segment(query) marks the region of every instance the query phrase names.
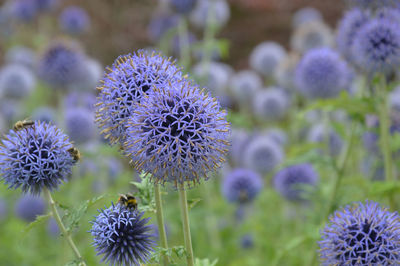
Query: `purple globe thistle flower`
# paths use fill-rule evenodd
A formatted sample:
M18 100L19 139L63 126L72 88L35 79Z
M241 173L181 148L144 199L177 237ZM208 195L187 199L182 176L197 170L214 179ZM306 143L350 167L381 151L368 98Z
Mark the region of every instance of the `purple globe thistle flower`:
M24 22L28 22L32 21L37 14L37 8L33 0L17 0L12 2L11 7L12 13L14 18L20 21Z
M332 31L329 26L322 22L314 21L316 22L312 22L306 23L296 29L290 40L290 45L293 50L301 54L303 54L313 49L324 47L330 47L333 45L334 37Z
M289 101L288 97L284 91L279 88L271 87L259 91L253 95L253 111L256 116L262 119L267 121L280 120L284 117L288 110L289 106Z
M362 27L355 36L352 50L356 64L363 70L369 74L373 74L377 72L384 73L390 73L398 68L400 64L400 24L394 21L376 18L371 20Z
M191 23L196 27L202 29L206 27L209 20L211 20L213 24L217 27L223 27L228 21L230 17L230 10L229 5L226 0L202 0L197 2L195 9L191 13L189 18Z
M233 73L233 69L228 65L223 63L217 62L211 62L206 65L199 63L192 68L193 73L212 94L214 96L220 95L224 93L229 85L230 79Z
M309 142L320 143L324 143L328 142L329 144L329 151L330 155L335 156L339 155L343 146L343 141L341 137L332 128L328 128L323 124L316 124L311 127L311 128L308 133L308 134L307 138Z
M147 96L142 97L142 101L136 106L135 115L131 117L127 125L127 140L125 144L125 149L130 157L136 169L150 174L155 183L171 182L175 188L186 185L189 187L200 182L201 178L208 179L208 173L219 167L224 160L224 156L227 152L229 130L229 125L226 121L225 112L220 110L220 106L217 100L199 90L197 86L184 79L170 85L171 89L167 90L154 87L152 93Z
M71 169L75 162L68 150L73 147L68 138L61 130L54 126L36 121L32 126L28 126L16 131L12 130L2 139L0 146L0 169L1 179L11 188L15 189L20 187L24 193L40 194L44 187L52 191L58 187L62 182L68 180L71 173Z
M94 122L94 115L91 111L84 108L75 108L66 110L65 117L65 125L67 134L70 136L71 140L79 144L87 142L94 137L96 132L96 128Z
M360 30L360 28L368 22L371 16L371 15L368 11L362 10L358 8L354 8L349 10L345 13L338 26L337 37L337 45L338 49L344 57L348 60L352 62L354 59L352 48L356 33Z
M96 97L92 92L88 92L84 91L85 92L74 91L72 91L66 95L64 99L64 108L67 109L81 108L86 109L92 111L94 111L94 106L96 103Z
M112 203L111 207L99 210L99 214L92 222L92 228L90 232L94 239L93 244L96 248L97 254L103 256L101 261L105 261L111 265L140 265L148 260L155 244L151 232L151 227L147 224L150 218L143 218L144 212L133 211L119 204L115 205Z
M82 73L80 78L75 80L70 85L69 83L68 89L73 91L84 92L84 91L89 92L94 92L95 88L98 86L103 74L103 68L101 64L96 60L91 58L85 58L84 62L82 64L82 70L81 68Z
M58 225L56 221L52 216L48 221L47 226L47 231L50 236L57 237L60 235L60 230Z
M247 203L253 201L261 191L263 186L263 181L260 175L252 170L244 168L236 168L225 176L223 180L222 187L222 193L225 198L230 202L237 203Z
M274 141L268 137L263 136L259 136L252 139L248 144L243 151L243 162L246 167L255 170L260 173L265 174L269 173L274 170L274 168L283 162L284 156L284 152L281 147Z
M33 0L35 3L37 10L40 11L44 12L53 10L59 3L59 0Z
M39 60L37 72L38 72L38 76L51 86L57 88L67 88L71 84L82 78L83 69L85 57L83 53L75 43L60 41L52 41L41 56Z
M45 214L46 208L46 204L42 197L30 195L23 195L16 203L14 210L17 217L27 222L32 222L37 218L35 217L41 215Z
M316 9L312 7L305 7L296 11L293 16L292 20L292 24L293 28L296 28L302 25L307 23L316 21L320 22L324 20L323 19L321 12Z
M280 44L273 42L263 42L255 47L251 53L249 60L250 66L259 73L266 77L273 77L277 68L279 64L286 56L286 52L284 48Z
M29 69L22 65L12 64L13 65L8 65L0 69L0 93L3 97L7 98L20 99L28 97L34 89L36 85L36 80L34 75Z
M195 6L198 1L196 0L169 0L169 3L172 9L178 13L184 15L189 13L193 10Z
M7 51L5 55L5 61L10 64L16 64L25 66L31 69L33 69L36 62L36 56L35 52L31 49L23 46L14 46L8 50Z
M60 27L64 32L75 35L76 34L80 34L84 32L89 28L90 24L90 19L86 11L83 9L77 6L70 6L66 8L65 8L61 14L59 18L59 21Z
M99 126L101 130L101 134L113 144L119 142L123 143L125 136L125 128L128 118L131 117L136 107L134 106L142 100L140 99L155 87L160 88L167 87L169 82L182 78L181 70L170 60L158 53L141 50L134 54L124 55L117 58L112 66L108 68L101 83L104 84L97 88L100 92L97 99L96 110L96 122Z
M320 248L319 252L323 265L398 265L400 262L400 218L397 212L389 212L387 208L380 207L379 204L371 201L367 201L363 203L360 202L347 206L330 216L330 223L326 225L321 234L322 239L319 243Z
M246 234L242 236L240 240L240 246L244 249L250 249L254 247L254 236L251 234Z
M242 166L243 162L243 151L250 141L251 137L249 133L242 129L238 128L232 128L232 133L230 137L230 141L231 145L229 153L234 165L238 166Z
M315 171L311 164L304 163L287 167L281 170L275 175L273 180L275 189L279 192L282 196L291 201L301 201L306 200L308 190L306 190L304 186L314 187L317 185L319 178L318 174Z
M288 141L288 137L285 131L279 128L270 128L265 132L266 136L270 138L280 145L283 146L285 146L286 145Z
M0 222L6 219L8 215L8 205L5 199L1 197L0 198Z
M157 42L168 32L172 29L177 27L180 22L180 18L178 15L174 15L164 11L162 12L156 12L152 18L149 24L147 31L150 38L153 42Z
M35 121L39 121L47 123L55 124L56 122L56 111L54 108L46 106L42 106L37 108L33 111L32 118Z
M328 98L335 97L348 86L349 80L348 74L349 70L347 65L334 50L326 48L322 48L316 49L310 51L304 55L297 67L295 75L295 83L300 92L309 98Z
M234 75L233 75L231 79L229 88L237 101L246 105L250 103L252 99L254 94L260 89L261 89L263 84L262 80L258 74L254 71L250 70L245 70L238 72Z

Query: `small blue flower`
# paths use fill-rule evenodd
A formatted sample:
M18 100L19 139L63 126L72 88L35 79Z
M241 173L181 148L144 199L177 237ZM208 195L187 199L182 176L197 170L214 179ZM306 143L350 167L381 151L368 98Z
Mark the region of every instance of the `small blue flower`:
M358 32L354 39L352 51L354 54L355 61L360 68L369 74L373 74L377 72L382 73L390 73L397 69L400 65L400 23L387 19L375 18L366 23Z
M141 102L136 106L134 114L127 124L127 140L125 144L125 149L131 159L136 170L149 173L155 183L171 182L174 187L185 185L197 184L202 178L206 179L209 173L219 167L224 160L228 145L229 125L226 121L225 114L221 109L217 100L199 90L198 86L186 80L181 80L170 85L168 89L154 87L151 93L143 96Z
M347 65L334 50L326 48L318 48L310 51L304 55L297 67L295 75L295 83L300 92L309 98L328 98L335 97L343 90L347 88L349 81L349 69Z
M252 170L243 168L236 168L230 172L224 177L222 185L222 193L226 199L230 202L237 203L247 203L253 201L261 191L263 187L263 182L261 176L257 173Z
M129 210L125 206L112 204L109 208L99 210L99 214L92 223L92 228L90 232L93 237L93 244L96 248L97 254L103 256L101 261L105 261L111 265L140 265L148 260L155 244L151 232L151 227L147 224L150 218L143 218L143 212Z
M63 41L60 40L51 42L39 59L37 72L39 77L51 86L58 89L62 88L65 89L71 84L82 78L83 69L85 57L83 53L75 43Z
M96 127L94 123L94 114L90 110L83 108L72 108L66 110L65 115L65 122L66 132L69 136L71 140L79 144L85 143L91 140L95 135L96 131Z
M40 194L43 188L54 190L64 181L68 180L71 173L71 169L75 162L68 150L73 147L68 138L61 130L54 126L36 121L33 126L28 126L20 130L10 130L8 134L3 137L0 146L0 171L1 179L11 188L15 189L20 187L24 193Z
M286 52L284 48L280 44L273 42L263 42L254 48L250 55L249 62L250 66L255 70L262 75L266 77L272 77L274 74L279 64L286 56Z
M96 121L102 131L101 134L113 144L118 142L123 143L125 138L125 129L128 118L131 117L136 108L136 104L140 102L142 97L148 93L155 87L169 89L167 87L169 82L182 78L181 70L170 59L165 57L158 53L139 50L137 53L120 56L115 60L113 65L107 69L101 82L103 84L98 87L99 92L96 105Z
M14 211L15 211L15 215L19 218L27 222L33 222L36 218L36 216L43 215L45 214L46 208L46 204L42 197L30 195L23 195L22 197L17 200Z
M3 97L8 98L18 99L27 98L31 94L34 89L36 85L36 80L34 75L31 70L24 66L16 64L8 65L0 69L0 93Z
M282 196L291 201L301 201L306 199L305 197L309 191L303 186L308 186L315 187L319 179L318 175L313 168L311 164L303 164L293 165L280 170L274 177L273 181L276 189Z
M34 1L30 0L16 0L11 3L11 6L13 17L20 21L25 22L29 22L33 20L37 14L37 6L36 6Z
M80 34L84 32L89 28L90 24L90 20L88 15L86 11L83 9L77 6L70 6L66 8L65 8L61 14L59 18L59 20L60 28L64 31L70 34Z
M322 265L400 265L400 218L397 212L389 212L387 208L380 207L379 204L371 201L367 201L364 203L357 203L347 206L340 210L335 212L329 219L331 223L327 224L321 233L322 240L319 243L320 248L319 252L322 261Z

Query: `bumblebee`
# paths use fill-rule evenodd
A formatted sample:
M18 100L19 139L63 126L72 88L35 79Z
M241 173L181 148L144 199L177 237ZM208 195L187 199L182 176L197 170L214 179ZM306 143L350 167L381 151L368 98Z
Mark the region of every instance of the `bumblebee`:
M14 125L13 127L14 131L19 131L25 128L32 127L34 124L34 122L29 120L24 120L22 121L17 121Z
M119 203L125 206L129 209L132 210L136 210L137 208L137 200L133 195L129 194L120 194L120 196L118 200Z
M78 149L74 147L73 147L71 148L70 148L67 150L73 158L74 160L75 161L79 161L81 157L81 155Z

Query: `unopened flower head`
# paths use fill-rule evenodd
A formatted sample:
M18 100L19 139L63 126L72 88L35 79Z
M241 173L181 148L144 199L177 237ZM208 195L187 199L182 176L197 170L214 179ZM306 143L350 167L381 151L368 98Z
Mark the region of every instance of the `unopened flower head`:
M165 57L158 53L139 50L137 53L124 55L117 58L112 66L107 68L102 81L102 85L98 87L99 92L96 105L96 120L104 137L109 140L112 145L118 142L122 143L125 138L125 129L128 118L131 117L136 108L135 105L140 102L142 97L150 91L153 87L162 88L168 86L168 82L171 82L182 77L181 70L170 59Z
M347 206L340 210L335 212L330 218L329 224L325 227L321 233L322 239L319 243L320 247L319 253L322 261L322 265L400 265L400 218L397 212L390 212L385 208L378 205L380 204L370 201L363 203L357 203Z
M207 179L208 173L219 167L224 160L228 145L227 141L230 129L225 117L225 112L221 110L220 106L217 100L204 93L195 85L186 80L180 80L169 87L174 89L167 90L154 87L152 93L144 97L136 109L127 126L127 139L125 148L132 160L134 167L138 170L151 174L154 182L161 183L170 182L176 187L196 185L202 178Z
M93 245L96 247L97 255L103 255L102 260L112 265L141 265L148 260L155 244L151 233L151 226L147 224L150 218L143 218L143 212L133 211L120 204L113 205L108 208L99 210L99 214L92 223L92 228L90 232L94 238Z
M68 138L61 130L54 126L49 124L37 122L32 125L28 125L18 130L11 130L4 137L0 145L0 170L1 178L9 187L14 189L19 188L24 192L29 192L33 194L40 194L44 188L51 190L56 189L64 181L68 180L71 173L71 168L75 163L74 159L68 150L73 147Z

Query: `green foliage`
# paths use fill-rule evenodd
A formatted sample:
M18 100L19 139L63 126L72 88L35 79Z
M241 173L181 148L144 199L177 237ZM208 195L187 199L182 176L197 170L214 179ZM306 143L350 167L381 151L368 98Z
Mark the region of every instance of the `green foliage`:
M141 201L140 205L138 207L139 210L147 212L151 212L155 213L156 212L156 208L154 194L154 186L152 182L151 181L149 176L144 174L141 174L141 182L136 182L132 181L131 184L133 184L137 189L137 193L135 194Z

